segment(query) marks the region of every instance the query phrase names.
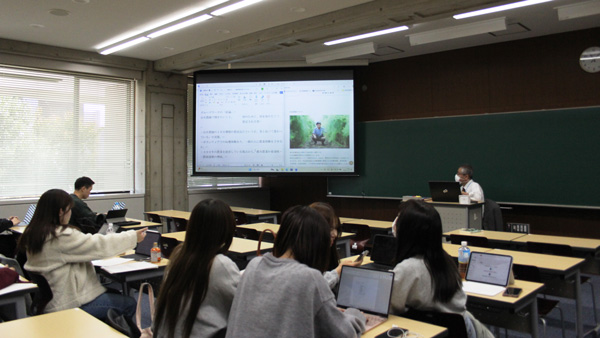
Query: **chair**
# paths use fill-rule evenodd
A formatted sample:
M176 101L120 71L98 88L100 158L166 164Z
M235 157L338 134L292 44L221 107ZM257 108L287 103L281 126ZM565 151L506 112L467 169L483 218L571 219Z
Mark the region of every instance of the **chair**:
M162 257L169 259L175 247L180 244L178 240L174 238L165 237L161 237L160 245L161 247L161 253Z
M364 224L347 223L343 223L341 227L343 232L348 232L356 234L354 237L350 239L351 251L354 254L359 254L363 252L371 239L371 232L369 226Z
M146 217L146 220L151 222L158 223L162 223L160 216L158 214L150 213L144 213Z
M538 316L543 326L543 333L546 337L546 318L548 314L556 308L559 310L562 328L562 337L565 338L565 331L563 311L558 305L560 301L537 297ZM536 266L513 264L513 272L515 279L525 280L533 282L542 283L541 276L539 270Z
M16 259L6 257L1 254L0 255L0 263L6 265L6 266L14 268L17 273L21 276L25 277L24 273L21 267L21 266Z
M504 231L504 225L501 210L498 204L494 201L489 199L485 199L484 206L484 212L482 222L482 227L484 230L499 231Z
M245 213L243 212L238 212L234 211L233 213L234 213L236 225L241 225L248 224L247 217Z
M451 234L450 236L450 240L452 244L456 244L460 245L462 241L466 241L468 246L472 246L481 247L487 248L490 247L488 240L486 237L475 236L461 235Z
M464 317L462 315L454 313L446 313L431 311L423 311L414 309L410 309L401 316L403 317L447 328L448 330L448 336L454 338L468 338Z
M258 241L259 237L259 233L257 230L253 229L237 227L235 230L235 237L254 240Z
M38 285L38 292L36 292L33 298L31 306L31 313L34 315L38 315L43 314L47 305L53 298L53 293L45 277L35 272L29 271L28 272L31 281Z
M572 257L573 253L571 246L567 245L559 244L532 242L528 241L526 244L527 250L528 252L545 254L561 256ZM587 284L590 286L592 297L592 302L594 313L594 319L596 325L598 321L596 305L594 287L589 276L580 276L580 284Z
M187 227L188 220L183 218L179 218L173 217L172 220L173 220L173 224L174 230L178 232L181 231L186 231Z

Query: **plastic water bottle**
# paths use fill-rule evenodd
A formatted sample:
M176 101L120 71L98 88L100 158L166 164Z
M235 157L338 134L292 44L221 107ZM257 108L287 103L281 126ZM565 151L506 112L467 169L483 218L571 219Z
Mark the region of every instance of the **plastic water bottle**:
M153 247L151 250L151 260L149 260L153 263L157 263L161 261L161 250L158 246L157 242L155 242L153 243Z
M471 250L467 247L467 241L461 241L461 246L458 251L458 267L459 273L462 279L466 279L465 278Z
M110 234L114 233L114 230L113 223L108 223L108 225L107 229L106 234Z

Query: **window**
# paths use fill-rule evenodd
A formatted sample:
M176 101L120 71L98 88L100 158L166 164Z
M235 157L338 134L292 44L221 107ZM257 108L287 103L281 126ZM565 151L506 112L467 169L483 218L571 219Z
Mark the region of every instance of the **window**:
M188 84L187 99L187 153L188 157L187 161L188 177L188 188L192 189L196 188L200 189L231 188L236 188L259 187L259 177L221 177L199 176L192 176L193 168L193 116L194 112L193 107L193 101L194 89L193 84Z
M0 153L0 198L29 197L38 196L48 189L59 188L71 192L76 178L89 175L95 182L94 192L133 192L133 157L134 81L30 69L4 67L0 66Z

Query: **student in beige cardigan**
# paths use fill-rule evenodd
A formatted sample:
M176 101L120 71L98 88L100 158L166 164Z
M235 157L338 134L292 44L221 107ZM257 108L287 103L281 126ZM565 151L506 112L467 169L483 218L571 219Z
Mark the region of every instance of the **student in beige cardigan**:
M113 308L120 314L131 316L135 313L136 302L133 298L108 292L99 282L91 261L110 257L134 248L137 242L141 242L145 236L146 229L107 235L95 234L84 234L74 227L67 224L70 218L73 201L69 194L59 189L53 189L44 193L40 198L31 221L19 240L19 249L26 252L28 260L24 266L26 270L38 273L46 278L53 293L53 297L45 311L50 312L79 307L103 321L109 308Z

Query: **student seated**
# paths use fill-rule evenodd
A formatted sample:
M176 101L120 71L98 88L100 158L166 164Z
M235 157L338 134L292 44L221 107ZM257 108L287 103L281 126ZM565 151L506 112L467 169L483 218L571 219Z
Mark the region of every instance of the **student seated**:
M354 266L358 266L362 264L362 260L357 262L351 261L340 262L337 247L337 239L342 235L341 223L334 210L330 204L322 202L314 202L308 206L319 212L326 220L330 226L330 237L331 239L329 265L327 271L323 274L327 282L332 290L339 283L339 279L343 265Z
M356 309L348 309L343 313L337 308L334 295L322 275L328 265L330 245L330 228L325 219L315 210L306 206L296 206L287 210L282 217L282 222L274 243L273 252L253 259L248 265L237 288L229 318L227 337L237 338L252 337L357 337L365 328L365 317Z
M12 216L7 219L3 218L0 219L0 255L4 255L6 257L13 258L15 257L16 241L15 236L9 229L14 226L20 223L19 217Z
M165 279L163 280L158 297L153 331L155 337L223 337L227 326L228 317L233 299L240 277L239 269L233 261L225 255L231 245L235 229L235 217L229 206L222 201L211 199L207 199L198 203L193 210L189 219L184 243L176 247L171 256Z
M426 311L435 311L460 314L464 316L468 335L472 338L493 337L490 331L466 310L466 303L467 297L462 288L462 282L456 265L451 257L442 248L442 228L440 216L433 206L422 201L410 200L401 204L398 216L393 226L393 230L397 240L396 266L393 270L395 274L395 278L391 302L391 314L401 315L408 308Z
M48 282L53 294L53 298L46 307L46 312L50 312L79 307L100 320L106 320L108 308L113 308L117 313L132 317L135 312L136 300L130 297L108 292L99 281L91 261L111 257L132 249L144 239L146 228L107 235L84 234L76 228L68 224L73 206L73 200L67 192L59 189L52 189L44 193L40 198L31 221L20 238L18 248L27 253L27 263L23 266L27 270L41 274Z

